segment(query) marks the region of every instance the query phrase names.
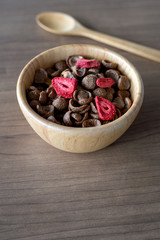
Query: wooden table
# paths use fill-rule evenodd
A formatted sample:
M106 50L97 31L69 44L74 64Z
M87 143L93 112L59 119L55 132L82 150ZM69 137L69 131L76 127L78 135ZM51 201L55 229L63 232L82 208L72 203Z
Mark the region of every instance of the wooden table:
M143 79L145 88L145 94L143 106L135 122L121 138L109 147L98 152L87 154L74 154L66 153L52 147L43 141L31 128L23 117L17 102L15 89L18 76L22 68L29 60L42 51L59 45L75 43L85 43L105 46L105 45L83 37L56 36L42 30L35 24L35 15L43 11L61 11L71 14L87 26L93 29L152 47L160 49L160 1L152 0L116 1L108 0L83 0L79 1L73 0L68 1L62 0L45 1L19 0L0 0L0 9L0 109L0 240L51 240L55 239L78 240L160 240L160 103L160 64L110 47L129 59L138 69Z

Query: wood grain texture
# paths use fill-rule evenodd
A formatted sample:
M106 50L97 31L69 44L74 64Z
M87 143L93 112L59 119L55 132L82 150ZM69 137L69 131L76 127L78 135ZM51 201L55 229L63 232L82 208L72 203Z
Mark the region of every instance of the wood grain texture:
M145 90L145 95L142 109L138 117L130 129L116 142L109 147L95 153L85 154L75 154L65 153L50 146L38 137L30 127L24 118L17 103L15 89L18 76L21 70L28 61L37 54L49 48L64 44L77 43L95 44L105 46L87 38L58 36L45 32L36 25L34 18L37 13L44 11L60 11L71 14L88 27L111 35L140 43L160 50L160 33L159 29L160 21L159 14L160 2L155 0L116 1L108 0L83 0L79 1L73 0L68 1L62 0L47 1L2 0L0 4L0 50L1 54L0 61L0 137L0 240L50 240L54 239L75 240L133 240L137 239L144 240L160 240L160 129L159 96L160 88L159 81L160 69L159 64L119 50L117 51L126 57L137 67L143 78Z

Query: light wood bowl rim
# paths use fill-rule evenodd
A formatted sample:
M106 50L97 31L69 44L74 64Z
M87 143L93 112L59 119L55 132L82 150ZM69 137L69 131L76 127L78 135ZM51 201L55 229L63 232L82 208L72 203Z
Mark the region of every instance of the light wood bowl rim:
M140 75L138 71L135 67L131 62L121 55L107 48L104 48L99 46L87 44L70 44L66 45L63 45L46 50L37 55L28 62L22 70L20 74L17 82L17 86L16 90L18 102L19 104L28 115L36 121L40 123L42 126L57 130L65 132L71 132L75 134L79 134L81 135L86 134L87 131L90 132L94 129L94 133L101 130L103 131L104 129L112 127L114 128L114 126L122 122L126 119L130 120L130 116L135 115L135 113L138 113L141 107L143 101L144 93L144 89L143 82ZM106 51L113 55L115 55L125 62L131 67L135 74L138 81L139 88L139 92L137 93L133 103L130 109L123 115L119 118L110 123L95 127L81 128L71 127L59 125L55 123L49 121L43 118L34 111L30 106L27 101L26 97L23 97L23 91L22 80L25 74L28 70L28 67L39 57L57 49L63 48L67 48L68 47L89 47L98 49L102 51Z

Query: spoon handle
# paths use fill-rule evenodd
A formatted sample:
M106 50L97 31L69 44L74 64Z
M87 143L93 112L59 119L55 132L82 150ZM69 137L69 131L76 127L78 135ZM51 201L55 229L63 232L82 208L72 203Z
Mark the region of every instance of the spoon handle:
M160 62L160 50L158 50L148 47L132 42L115 37L110 36L106 34L101 33L85 28L84 28L80 35L91 38L95 40L106 44L132 53L146 58L152 60L157 61L155 62Z

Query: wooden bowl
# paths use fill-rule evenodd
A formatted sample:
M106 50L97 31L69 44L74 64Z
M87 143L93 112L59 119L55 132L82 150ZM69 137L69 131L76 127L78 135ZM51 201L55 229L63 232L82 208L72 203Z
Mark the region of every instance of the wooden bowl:
M103 148L111 144L123 134L129 127L132 123L136 117L142 105L144 92L143 83L139 74L133 65L126 59L120 55L108 49L96 46L90 45L80 45L77 44L73 45L66 45L50 49L40 54L34 58L25 66L20 75L18 79L17 86L17 96L20 107L26 119L38 135L48 143L57 148L66 151L71 152L82 153L95 151ZM120 71L124 74L127 75L131 82L131 95L133 103L130 109L122 116L116 120L108 124L97 127L81 128L68 127L56 124L44 119L35 112L29 105L26 98L26 91L32 83L34 78L35 71L40 68L46 68L51 66L57 61L65 59L72 55L84 55L85 57L94 58L101 60L104 59L109 61L118 63Z

